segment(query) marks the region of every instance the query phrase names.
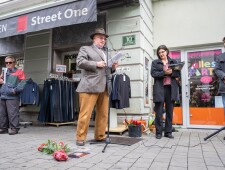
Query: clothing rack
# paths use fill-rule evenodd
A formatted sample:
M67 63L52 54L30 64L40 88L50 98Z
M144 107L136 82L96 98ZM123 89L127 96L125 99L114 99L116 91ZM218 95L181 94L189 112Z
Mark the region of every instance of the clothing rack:
M46 79L49 79L53 78L59 80L63 80L70 81L67 76L66 78L65 76L51 73L49 74L49 78Z
M76 117L75 113L78 113L79 106L78 105L78 97L74 95L76 94L75 90L78 83L72 80L71 80L64 76L51 73L47 79L45 79L44 84L43 93L43 97L41 105L40 113L38 117L38 120L45 123L45 124L58 126L63 125L71 124L75 124L75 119Z
M34 105L38 106L39 102L39 92L38 85L33 81L31 77L26 76L27 78L26 79L27 83L29 81L36 84L37 85L35 91L36 89L38 94L34 96L38 98L35 99L37 100L36 103L32 103L30 102L24 106L29 105ZM28 125L32 125L32 122L28 121L24 122L19 122L19 124L24 126L25 129ZM23 100L24 99L20 98L20 103L21 101L20 105L22 105L19 107L24 107L23 103ZM31 92L29 90L28 90L28 92ZM28 97L30 94L31 93L29 93ZM23 90L22 94L24 92ZM27 92L26 90L25 94ZM31 99L31 97L28 98ZM26 89L26 84L25 87ZM23 96L19 96L21 97Z
M122 103L116 103L116 104L112 102L112 99L111 102L111 107L112 105L111 110L112 114L110 114L110 124L111 128L110 126L109 131L111 133L119 133L121 135L126 131L128 130L128 127L124 125L117 125L117 110L115 109L120 109L122 108L118 108L116 107L121 107L123 105L124 107L128 107L127 103L126 102L121 105L120 104ZM130 81L129 77L125 74L125 72L129 72L130 71L130 67L119 67L119 69L118 67L113 75L113 77L114 79L114 76L121 76L122 74L123 79L120 78L120 81L124 81L122 82L126 83L126 81ZM116 97L116 96L112 94L111 97L111 99L115 97ZM115 84L112 82L113 85ZM112 92L113 94L113 90L115 92L113 89ZM112 78L112 81L114 80ZM125 92L125 90L122 91ZM127 86L126 88L128 88ZM112 126L113 125L115 126Z

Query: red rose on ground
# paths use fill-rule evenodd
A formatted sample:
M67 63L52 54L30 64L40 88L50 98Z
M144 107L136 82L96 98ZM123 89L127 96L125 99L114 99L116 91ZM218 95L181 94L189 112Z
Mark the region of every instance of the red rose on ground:
M59 151L56 151L53 153L53 157L58 161L66 161L68 158L67 153L66 155L65 151L61 150L57 150Z
M59 142L60 147L61 146L64 146L64 142Z

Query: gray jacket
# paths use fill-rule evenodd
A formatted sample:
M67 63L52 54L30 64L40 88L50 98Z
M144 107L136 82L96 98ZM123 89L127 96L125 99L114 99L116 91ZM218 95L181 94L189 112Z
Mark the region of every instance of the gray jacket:
M81 74L81 79L78 86L76 90L77 92L96 93L100 93L105 91L106 85L108 85L108 89L110 88L111 90L111 80L110 78L111 68L106 68L108 67L102 68L97 68L96 63L100 61L104 61L104 56L102 52L97 49L94 45L90 46L83 46L80 48L76 62L79 68L82 69ZM106 75L110 75L107 77L109 78L107 81Z
M222 53L222 54L216 57L216 65L214 71L219 80L219 88L218 93L225 93L225 82L224 84L223 79L225 76L225 53Z

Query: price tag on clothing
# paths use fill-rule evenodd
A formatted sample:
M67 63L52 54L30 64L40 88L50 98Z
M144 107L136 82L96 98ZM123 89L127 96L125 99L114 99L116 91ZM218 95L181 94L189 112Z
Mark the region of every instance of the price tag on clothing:
M50 87L50 90L52 90L52 84Z
M126 81L126 77L127 76L123 75L123 81Z

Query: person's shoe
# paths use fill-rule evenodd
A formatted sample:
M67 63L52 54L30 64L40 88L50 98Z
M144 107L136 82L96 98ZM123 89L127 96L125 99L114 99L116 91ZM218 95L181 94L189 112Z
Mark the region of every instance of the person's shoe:
M0 129L0 134L3 134L8 133L8 129Z
M79 141L78 139L76 142L77 147L78 146L84 146L85 144L86 143L82 140Z
M225 141L225 136L224 139Z
M162 137L162 135L160 134L156 134L156 139L161 139Z
M16 129L11 129L11 132L10 130L9 135L14 135L18 134L18 130Z
M170 133L168 133L163 136L171 139L172 139L175 137Z

